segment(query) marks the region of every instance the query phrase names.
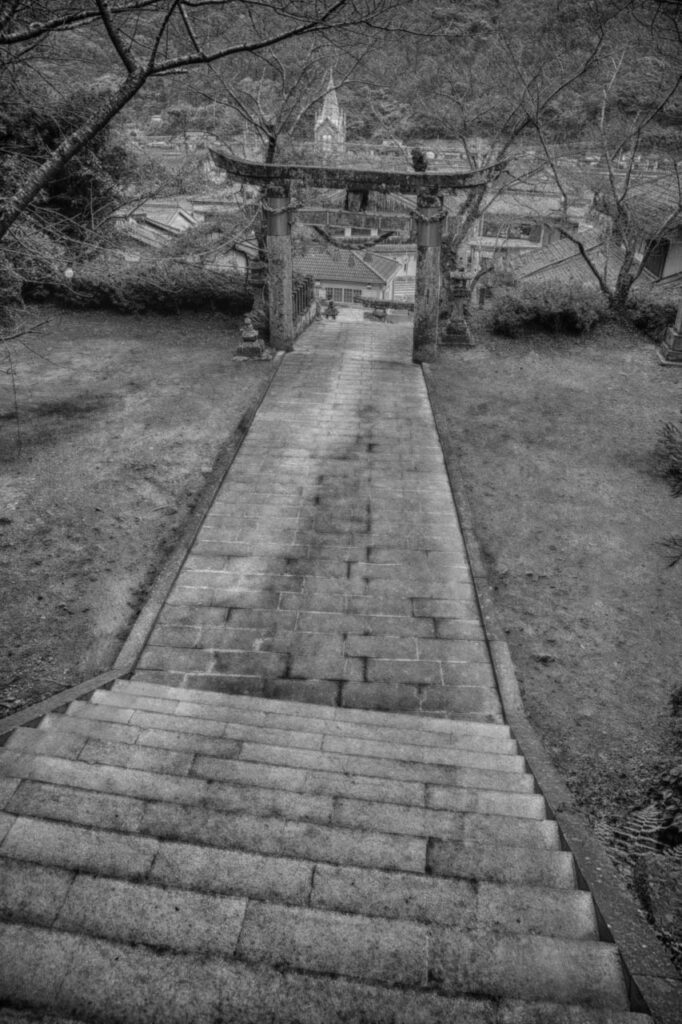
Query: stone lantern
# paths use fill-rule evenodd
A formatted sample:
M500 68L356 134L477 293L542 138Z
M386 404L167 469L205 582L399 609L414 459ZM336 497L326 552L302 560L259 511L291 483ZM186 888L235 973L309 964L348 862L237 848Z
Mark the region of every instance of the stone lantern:
M263 342L249 315L245 315L243 319L243 324L240 330L242 340L237 348L237 356L258 359L263 359L265 350Z
M674 324L667 328L666 334L660 350L660 355L661 361L665 364L682 366L682 299L678 306Z
M447 301L449 312L449 316L446 324L441 332L441 345L448 347L473 347L473 341L467 320L469 295L469 278L463 266L459 264L455 270L449 272L447 276Z

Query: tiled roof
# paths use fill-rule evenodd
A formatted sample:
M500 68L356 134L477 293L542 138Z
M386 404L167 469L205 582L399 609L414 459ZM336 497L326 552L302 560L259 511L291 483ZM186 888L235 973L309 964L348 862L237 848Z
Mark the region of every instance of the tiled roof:
M539 271L562 262L575 256L578 251L578 246L569 238L564 237L544 247L530 251L512 258L511 267L517 277L528 277ZM599 237L596 232L582 232L579 237L588 251L599 245Z
M656 280L650 284L649 291L655 296L676 301L682 298L682 271Z
M167 232L163 230L146 223L141 223L131 220L123 226L122 233L127 237L143 244L148 245L156 249L160 249L169 242L169 236Z
M372 285L385 284L399 268L399 264L395 261L373 253L371 265L366 254L363 259L358 253L329 246L329 247L312 249L300 256L294 256L294 268L296 272L316 279Z
M671 218L666 230L672 230L682 225L682 192L677 178L662 172L658 177L632 183L623 202L630 215L640 226L645 235L647 228L652 228L655 234ZM605 183L605 189L597 196L594 204L610 213L612 201L609 186Z
M531 280L535 282L548 280L596 286L597 280L581 253L577 244L568 238L563 238L552 244L532 252L517 256L510 261L510 269L518 281ZM596 231L586 231L579 234L579 238L588 254L599 271L606 274L607 281L614 284L622 262L622 257L617 248L602 241Z
M171 230L185 230L189 227L196 227L199 222L192 214L181 208L146 208L143 212L143 219L153 225L167 228Z
M380 254L371 249L364 252L362 258L364 263L381 276L384 281L389 281L399 267L399 264L395 260Z
M116 215L122 218L134 216L144 217L142 216L168 217L179 212L187 216L193 216L193 202L180 198L175 199L148 199L140 203L129 203L119 208Z

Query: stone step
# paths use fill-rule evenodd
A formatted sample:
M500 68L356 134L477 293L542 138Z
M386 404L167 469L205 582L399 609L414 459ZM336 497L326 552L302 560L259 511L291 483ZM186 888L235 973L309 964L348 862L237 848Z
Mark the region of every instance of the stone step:
M388 1021L392 1024L405 1024L406 1019L417 1024L450 1024L454 1018L460 1024L634 1024L651 1024L651 1017L625 1014L609 1010L589 1010L579 1007L554 1004L522 1004L516 1001L500 1001L499 1017L493 1003L463 998L447 999L437 996L429 1000L419 994L419 1017L415 1016L416 1008L414 1001L410 997L408 1017L394 1015L389 1018L374 1016L371 1021ZM367 993L373 993L373 987L337 980L333 988L344 992L343 1007L337 1017L320 1016L324 998L320 999L320 1009L316 1009L312 1017L302 1017L297 1010L294 1024L320 1023L328 1020L342 1024L360 1020L364 1024L367 1019L361 1011L358 1018L357 1004L350 1006L347 1013L348 993L363 992L359 1005L367 998ZM94 1024L94 1022L55 1014L50 1011L31 1011L0 1007L0 1024ZM326 981L310 980L311 1000L317 1006L319 991L326 992ZM269 1012L264 1020L269 1024L273 1019ZM457 1017L451 1017L455 1006ZM380 989L375 993L380 999Z
M479 934L533 934L579 941L598 941L597 923L590 895L584 892L570 892L459 881L394 872L305 863L296 865L304 868L310 881L308 893L295 890L276 900L277 904L309 905L315 909L389 920L410 921ZM98 930L92 925L82 930L111 938L166 946L181 951L232 952L208 934L204 948L190 931L197 921L203 927L210 919L226 935L238 908L252 898L274 900L271 884L254 897L258 866L254 861L253 876L248 883L230 885L229 875L218 889L179 884L171 869L179 850L171 849L164 871L153 867L145 883L102 876L0 856L0 914L4 920L81 930L68 910L69 904L89 892L87 903L93 908L102 905L95 918L106 915L109 901L130 918L128 935ZM186 930L175 939L151 932L149 922L156 917L178 922L173 910L181 912ZM200 848L180 851L195 865ZM197 879L196 868L184 876L189 881Z
M459 773L467 769L490 771L502 771L490 761L491 755L469 756L470 752L462 752L464 764L456 765L443 765L368 755L339 751L331 753L278 747L256 743L243 743L239 759L281 766L314 770L331 771L375 777L395 778L447 786L457 779ZM506 770L515 775L522 774L523 763L521 758L506 758L517 763Z
M293 941L286 947L287 960L307 959L322 964L335 952L346 957L338 976L331 977L255 964L249 958L258 951L263 922L256 914L243 928L237 958L198 957L139 945L133 948L118 942L15 924L0 926L0 944L9 951L0 966L0 1000L19 1006L25 1004L103 1024L188 1024L215 1024L217 1020L242 1024L322 1024L358 1024L369 1021L373 1024L527 1024L645 1024L650 1019L622 1012L622 994L611 978L613 956L602 956L588 968L587 985L578 989L584 1005L594 980L603 975L609 983L607 1004L593 1008L559 1000L567 984L551 994L552 1002L528 1003L484 994L475 998L454 994L440 995L423 987L394 987L356 979L350 972L393 977L403 951L397 945L395 954L385 956L382 949L371 948L364 964L361 959L367 952L367 936L361 931L328 933L322 946L309 951L309 941ZM475 980L476 963L463 969L457 982L469 985ZM566 943L545 953L544 960L567 953ZM419 978L426 965L421 959L409 974ZM281 933L273 931L268 943L273 952ZM501 973L506 949L500 947L497 974ZM510 987L524 982L523 977L511 976ZM523 953L528 960L536 950L530 948ZM491 989L497 978L483 979Z
M403 732L428 733L437 741L438 736L476 735L482 737L511 737L509 727L503 724L441 718L425 715L417 716L360 709L343 708L326 705L218 693L214 691L174 687L133 678L129 680L116 680L111 692L127 692L173 700L181 699L193 703L207 704L216 707L229 707L236 715L240 710L253 716L261 712L266 716L310 719L305 728L316 729L320 728L331 729L334 722L334 729L353 726L360 731L351 734L366 735L369 729L374 736L376 730L391 729ZM253 724L266 724L264 720Z
M523 847L485 844L474 845L431 838L427 846L427 873L443 877L490 881L505 884L547 887L574 887L577 883L572 855L565 851L534 850L531 858Z
M481 813L473 810L453 811L348 798L295 793L275 789L268 793L254 794L250 817L259 814L281 817L289 821L309 820L339 828L349 828L394 835L434 837L460 841L496 841L504 844L559 849L559 837L555 822L535 817L517 817L507 814ZM25 753L13 750L0 751L0 769L5 776L107 796L112 794L145 802L164 802L191 810L197 807L238 815L244 807L244 794L239 787L222 785L225 766L232 762L197 757L193 776L179 776ZM22 814L18 790L4 807ZM31 788L22 785L21 792Z
M489 767L505 770L517 770L518 752L515 742L507 738L479 737L475 735L449 736L437 733L438 743L431 744L432 734L406 732L399 730L385 730L394 736L393 740L382 740L369 730L365 736L329 734L326 721L320 719L320 728L313 733L305 728L310 719L276 717L271 720L279 726L236 724L230 720L230 710L222 708L213 711L210 706L133 696L116 692L95 691L90 702L72 702L67 714L83 714L85 708L102 707L102 715L109 714L109 720L122 724L135 723L141 713L159 715L159 720L177 728L193 727L207 721L211 723L225 722L227 735L263 735L263 741L307 749L338 750L402 759L445 764L470 763L474 754L489 761ZM395 735L401 735L401 742L395 742Z
M485 933L470 933L410 922L395 922L304 908L285 907L251 901L247 908L236 951L244 960L290 969L340 975L372 982L418 988L428 984L449 995L476 995L531 1000L551 999L563 1003L579 1002L625 1010L628 1005L617 948L593 941L578 942L532 935L500 937Z
M306 787L312 791L352 793L360 798L368 791L372 800L378 791L390 802L423 804L423 787L429 785L493 790L505 793L534 794L535 784L531 774L423 765L416 766L403 762L368 759L363 776L353 771L347 758L339 771L279 767L245 760L241 755L242 746L218 736L124 725L92 717L49 714L41 722L37 732L52 736L62 733L100 740L105 743L183 752L231 760L231 770L234 781L299 789ZM74 749L83 749L78 741L74 741ZM46 741L46 753L50 752L50 742Z
M570 891L519 885L505 885L477 880L452 880L433 875L419 876L403 873L318 864L315 870L309 902L311 906L368 916L408 919L474 931L501 933L527 933L582 940L597 940L598 934L594 907L590 893L577 890Z
M470 812L542 819L546 816L544 799L537 794L404 783L389 784L355 776L355 785L342 773L314 773L315 778L305 777L296 786L296 776L286 775L280 781L283 788L320 795L323 786L328 796L348 797L423 807L432 810ZM12 734L4 749L115 767L137 769L159 774L212 777L224 774L226 767L220 758L216 769L212 758L197 764L200 755L190 751L177 751L93 738L78 732L19 728ZM231 787L226 781L222 787L226 796L232 790L230 799L244 808L267 797L244 778L238 778Z
M520 756L438 747L434 749L415 747L416 758L410 758L412 748L332 737L323 739L324 751L300 747L278 747L271 743L262 743L257 736L255 741L242 743L243 758L247 760L260 760L298 767L302 766L327 770L353 771L352 762L362 766L358 774L393 774L393 766L403 765L408 772L417 773L413 776L423 782L423 772L447 773L450 769L469 768L490 771L525 774L525 760ZM105 704L76 701L69 705L67 713L71 717L96 719L119 725L131 725L139 728L217 736L225 734L224 724L219 721L109 706ZM341 769L329 769L322 766L343 762L345 766Z
M274 901L285 904L304 905L309 901L315 865L312 861L191 845L116 832L99 827L84 827L56 821L17 817L13 821L0 850L0 857L29 862L33 865L132 881L145 880L149 883L204 892Z
M0 855L55 867L132 880L146 879L162 885L304 905L310 902L313 885L322 864L319 850L312 849L309 858L297 858L180 842L62 822L6 815L7 832ZM561 889L562 896L576 887L571 855L564 852L539 851L530 859L519 849L498 848L493 856L482 846L449 844L447 849L427 849L426 874L393 871L387 875L372 875L369 868L354 868L355 885L368 886L373 878L386 878L383 898L387 906L392 906L391 915L421 918L432 906L428 893L441 892L442 905L433 912L441 923L460 898L475 908L476 920L486 921L487 905L476 897L479 889L491 896L491 906L507 898L513 906L524 900L529 908L538 900L552 906L552 891ZM395 904L391 889L395 882L396 891L412 892L409 902ZM572 891L566 907L584 908L583 893L576 899ZM316 898L324 898L331 907L333 898L331 884L322 895L318 882ZM352 894L341 897L335 909L343 910ZM552 930L568 926L553 924Z
M203 718L234 724L239 723L239 712L245 713L253 719L252 723L243 722L243 726L291 735L291 741L285 745L319 748L325 737L373 741L404 746L439 748L453 747L515 755L519 751L506 726L495 727L500 732L491 732L489 725L476 729L477 723L451 722L453 726L461 726L447 731L418 728L398 728L366 725L358 721L348 721L297 715L298 705L288 704L288 712L260 712L237 705L199 701L194 698L203 691L194 691L192 696L187 696L185 691L168 687L164 689L175 694L174 699L167 696L159 698L147 693L136 693L122 687L118 682L111 691L99 690L92 694L90 703L197 718Z

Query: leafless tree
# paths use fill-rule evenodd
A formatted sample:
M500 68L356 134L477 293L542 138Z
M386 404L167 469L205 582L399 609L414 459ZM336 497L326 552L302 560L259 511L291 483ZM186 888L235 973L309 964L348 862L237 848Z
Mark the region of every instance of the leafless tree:
M682 182L677 143L669 153L664 132L662 141L660 124L671 114L678 119L682 111L682 71L679 59L682 11L665 0L635 0L622 8L602 51L594 80L599 100L591 132L585 138L598 161L593 168L569 159L551 143L541 118L535 119L535 127L546 161L565 203L576 186L592 194L595 225L603 244L596 249L568 227L559 230L572 241L613 309L623 311L632 289L645 270L647 251L661 243L682 220Z
M70 130L12 194L4 197L0 211L0 240L36 199L44 187L135 97L149 80L236 58L239 54L273 52L285 41L317 35L324 36L350 29L369 31L386 25L392 15L405 6L404 0L189 0L6 0L0 12L0 59L20 65L37 60L48 49L79 33L99 39L107 65L105 70L113 74L113 88L93 96L92 112L75 128Z
M421 18L429 33L421 45L423 56L415 65L414 77L401 84L412 92L413 122L425 124L426 130L458 143L461 159L470 170L507 160L507 173L482 187L468 191L450 220L450 229L443 246L442 262L445 272L457 264L461 247L474 224L502 191L528 183L544 168L544 155L535 147L534 131L536 122L551 123L554 133L565 130L569 108L574 121L581 116L576 96L584 79L588 79L604 47L609 18L616 14L612 4L602 18L595 18L593 9L601 0L573 0L568 4L553 0L508 0L504 5L488 0L464 0L457 4L429 3L431 21Z

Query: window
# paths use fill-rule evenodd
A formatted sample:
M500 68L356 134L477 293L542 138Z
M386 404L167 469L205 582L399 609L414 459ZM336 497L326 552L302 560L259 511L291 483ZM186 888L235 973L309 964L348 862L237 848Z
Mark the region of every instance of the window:
M343 289L338 287L328 287L325 289L326 293L326 300L343 301Z
M542 225L530 222L515 221L493 216L485 216L482 221L481 232L482 236L508 239L525 240L536 243L540 242L542 237Z
M347 288L343 288L343 302L360 303L362 295L361 289Z
M644 258L644 268L654 276L658 278L662 277L664 270L670 246L669 240L665 239L649 242L647 246Z

